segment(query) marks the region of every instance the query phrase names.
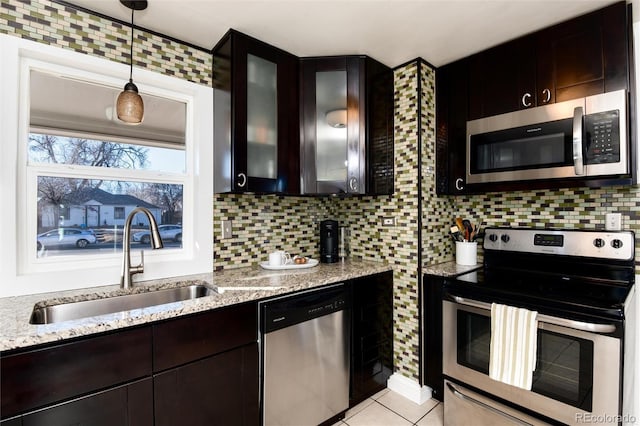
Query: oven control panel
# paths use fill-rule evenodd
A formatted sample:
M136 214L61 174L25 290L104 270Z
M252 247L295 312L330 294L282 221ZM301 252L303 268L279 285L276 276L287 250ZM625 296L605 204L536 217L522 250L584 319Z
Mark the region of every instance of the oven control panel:
M485 250L510 251L545 254L553 254L623 260L630 260L634 258L635 252L635 240L633 231L598 231L564 230L531 229L519 228L486 228L483 246Z

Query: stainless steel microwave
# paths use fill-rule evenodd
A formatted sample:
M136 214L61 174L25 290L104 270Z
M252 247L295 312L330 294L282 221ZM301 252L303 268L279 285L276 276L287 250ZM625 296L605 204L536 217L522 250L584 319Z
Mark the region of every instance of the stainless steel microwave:
M616 91L480 119L467 122L466 179L468 184L577 177L616 176L629 174L629 154L627 115L627 94L625 90Z

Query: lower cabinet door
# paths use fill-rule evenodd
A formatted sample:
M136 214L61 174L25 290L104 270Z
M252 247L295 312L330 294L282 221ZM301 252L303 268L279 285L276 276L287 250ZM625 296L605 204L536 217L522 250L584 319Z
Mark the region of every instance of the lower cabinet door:
M154 400L155 426L187 425L192 426L229 425L248 425L255 426L259 424L258 344L251 344L154 375Z
M85 426L103 426L124 425L149 426L153 425L153 392L151 378L147 378L133 383L93 394L47 408L22 416L22 423L17 422L16 425L29 426L60 426L64 425Z
M353 298L352 342L351 385L350 406L354 406L384 388L393 371L393 277L392 272L387 272L352 280Z

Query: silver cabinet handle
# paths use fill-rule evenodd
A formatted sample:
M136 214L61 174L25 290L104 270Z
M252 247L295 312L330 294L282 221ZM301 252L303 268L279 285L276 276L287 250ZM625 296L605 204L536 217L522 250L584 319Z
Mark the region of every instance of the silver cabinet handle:
M539 322L566 327L582 331L600 333L613 333L616 329L616 324L603 324L591 323L544 315L538 315L537 317ZM484 310L491 311L491 304L474 300L466 299L462 297L448 294L449 298L456 303Z
M455 182L455 186L456 190L460 191L464 189L464 188L463 184L462 186L463 180L462 178L457 178Z
M545 88L542 92L544 98L542 102L543 103L548 103L551 99L551 92L549 89Z
M358 191L358 182L357 178L353 177L349 179L349 186L351 190L355 192Z
M245 174L243 173L239 173L238 176L239 179L242 179L241 183L240 180L238 181L237 186L240 188L244 188L247 182L247 178Z
M514 423L525 426L533 426L529 423L525 422L520 419L502 411L483 402L474 398L464 394L455 388L451 383L447 383L447 387L452 394L460 399L476 405L484 409L493 413L501 416L509 420Z
M521 101L523 106L526 107L531 107L532 105L531 100L530 102L531 96L531 94L529 93L525 93L522 97Z
M583 143L583 127L582 123L583 119L583 107L579 106L574 108L573 127L573 156L575 175L584 175Z

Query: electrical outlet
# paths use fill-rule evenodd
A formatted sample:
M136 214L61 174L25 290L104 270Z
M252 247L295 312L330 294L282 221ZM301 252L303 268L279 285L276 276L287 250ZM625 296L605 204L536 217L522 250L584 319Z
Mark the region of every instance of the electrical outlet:
M232 238L233 234L232 227L232 221L230 220L222 220L221 222L222 234L221 238L223 239L227 239Z
M382 226L395 226L396 224L396 222L395 217L383 217L382 220Z
M605 229L611 231L618 231L622 230L622 214L620 213L608 213L607 212L606 217Z

